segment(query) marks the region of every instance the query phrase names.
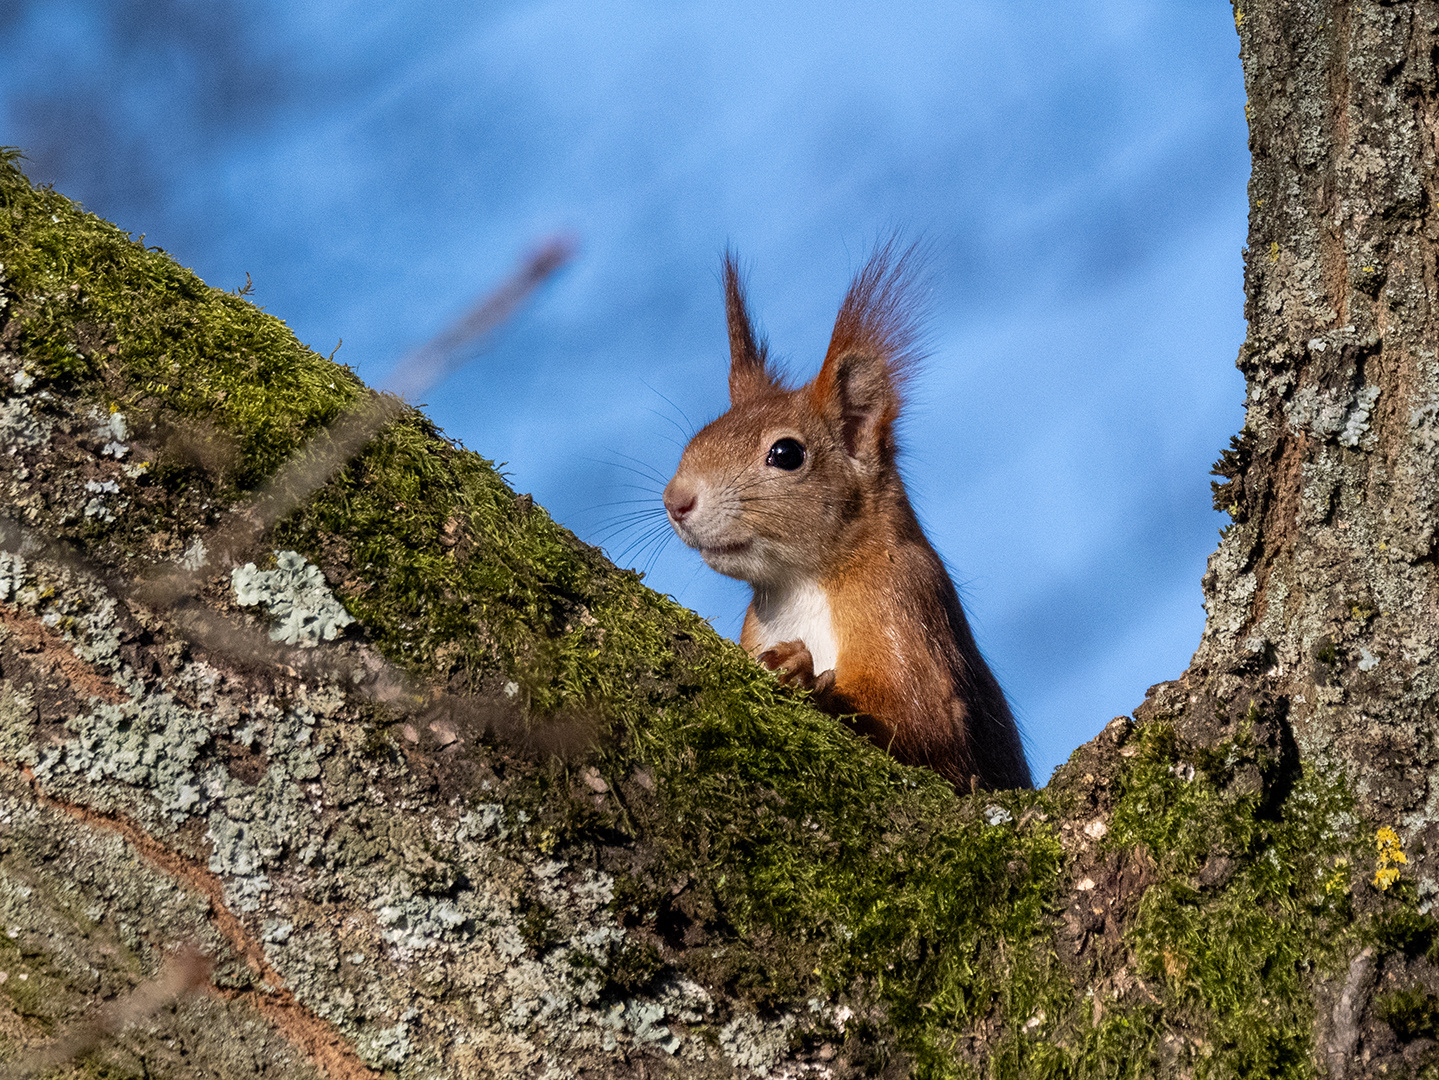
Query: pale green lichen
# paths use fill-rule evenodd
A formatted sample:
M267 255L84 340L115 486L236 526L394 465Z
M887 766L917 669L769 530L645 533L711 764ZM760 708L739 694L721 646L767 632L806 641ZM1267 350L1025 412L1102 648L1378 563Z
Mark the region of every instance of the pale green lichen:
M753 1013L741 1013L719 1030L720 1045L729 1061L736 1069L760 1076L768 1076L772 1067L778 1064L786 1055L789 1045L789 1035L794 1023L792 1016L781 1016L778 1021L766 1023Z
M210 801L205 780L193 771L199 760L201 748L211 741L212 731L207 718L161 694L119 704L102 703L90 712L74 716L68 724L76 738L36 749L31 768L41 781L55 781L66 775L101 787L111 780L155 793L160 809L179 821L191 813L203 813Z
M519 870L493 845L525 824L523 810L510 815L502 804L481 804L462 816L443 810L423 829L418 821L383 815L389 832L378 846L353 847L362 820L323 818L312 803L320 782L329 799L343 798L338 776L354 776L356 747L334 726L350 714L344 696L329 689L306 691L283 708L267 701L236 701L206 665L193 660L177 672L173 688L199 707L180 704L169 690L115 704L101 703L67 723L74 738L10 748L48 790L107 809L121 808L146 820L146 804L156 807L173 830L195 817L205 822L209 870L220 876L231 911L256 914L264 952L302 1001L354 1034L360 1054L376 1066L400 1067L405 1075L424 1075L441 1066L434 1025L444 1019L419 1008L404 978L362 990L335 980L341 961L336 945L275 892L276 872L309 874L318 882L340 870L373 916L360 966L368 971L376 960L401 971L427 971L437 962L452 970L503 971L503 993L493 986L476 1007L488 1013L499 994L502 1027L525 1039L539 1028L550 1032L549 1054L624 1043L704 1061L704 1040L672 1031L667 1019L697 1015L694 984L670 984L617 1002L606 992L608 968L633 944L606 909L614 888L609 875L546 858L528 868L544 899L571 922L567 938L538 961L531 958L510 897ZM114 621L86 609L107 603L68 573L50 577L35 610L63 610L76 653ZM220 738L253 748L268 765L258 779L245 783L229 772L213 751ZM7 734L18 736L34 721L25 701L6 683ZM415 852L427 851L428 870L410 866ZM327 778L326 761L338 752L344 758ZM109 669L119 678L127 669L114 662Z
M129 436L129 431L123 414L116 410L108 413L97 408L91 414L97 423L91 436L97 441L102 442L101 455L121 460L129 453L129 446L125 443Z
M10 451L42 448L49 440L52 426L48 420L37 414L35 407L39 396L23 394L0 401L0 448ZM20 386L19 379L25 372L16 375L16 388Z
M115 521L115 514L107 503L106 496L118 494L120 490L119 485L113 480L99 481L92 481L85 482L85 491L93 496L85 505L83 512L84 518L96 518L106 523Z
M1354 396L1344 420L1344 426L1338 437L1338 441L1341 445L1352 448L1357 446L1364 434L1368 432L1370 415L1381 392L1380 386L1371 385L1363 388Z
M271 640L311 648L323 641L331 641L355 621L330 591L319 568L294 551L277 551L275 570L259 570L253 562L234 568L231 577L236 602L242 606L263 606L277 621L269 635Z

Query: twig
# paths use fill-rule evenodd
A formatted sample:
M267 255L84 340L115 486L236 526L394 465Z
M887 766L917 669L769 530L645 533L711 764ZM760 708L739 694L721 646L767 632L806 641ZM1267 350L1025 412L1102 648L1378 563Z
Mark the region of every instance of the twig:
M210 982L212 960L187 943L167 956L155 978L141 984L125 996L102 1008L93 1019L74 1024L55 1042L35 1050L5 1068L3 1075L9 1080L17 1080L59 1068L93 1051L104 1041L115 1036L127 1027L151 1016L174 1001L198 991Z
M250 506L200 538L209 557L206 565L193 570L175 568L149 581L142 589L146 602L165 607L197 592L214 572L206 567L231 563L262 535L328 483L385 425L411 409L405 399L414 399L459 368L470 355L465 350L490 334L513 315L534 290L573 257L574 244L558 236L545 242L509 279L455 323L402 360L388 378L389 392L370 392L300 450L258 491Z
M386 390L411 403L449 375L471 357L467 349L485 338L511 317L532 292L573 257L576 245L570 237L555 236L545 241L511 278L442 332L403 359L384 381Z

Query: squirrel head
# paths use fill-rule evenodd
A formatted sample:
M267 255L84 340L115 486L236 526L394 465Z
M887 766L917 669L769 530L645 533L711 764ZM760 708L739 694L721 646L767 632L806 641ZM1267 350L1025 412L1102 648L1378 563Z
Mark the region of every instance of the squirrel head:
M903 491L896 467L895 425L901 410L903 385L917 355L918 319L913 283L918 253L891 240L878 248L852 282L839 311L821 370L810 383L790 389L769 365L766 341L755 336L734 254L725 254L723 276L730 348L730 409L692 437L663 496L674 531L716 571L763 587L803 578L819 579L843 565L874 518Z

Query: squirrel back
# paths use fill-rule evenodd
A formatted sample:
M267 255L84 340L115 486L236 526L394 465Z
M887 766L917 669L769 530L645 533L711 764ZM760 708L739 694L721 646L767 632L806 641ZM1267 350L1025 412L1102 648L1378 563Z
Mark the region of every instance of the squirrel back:
M834 715L854 715L853 726L903 762L928 766L958 786L1029 787L1031 782L1018 731L1002 691L977 648L952 581L917 523L898 470L895 432L905 380L917 360L917 319L912 282L916 253L891 242L880 247L852 282L840 309L821 370L810 384L789 388L770 370L766 343L753 332L735 259L725 255L724 278L731 358L729 411L693 436L663 497L674 530L718 572L750 582L755 592L741 634L741 646L784 679L812 689L816 703Z

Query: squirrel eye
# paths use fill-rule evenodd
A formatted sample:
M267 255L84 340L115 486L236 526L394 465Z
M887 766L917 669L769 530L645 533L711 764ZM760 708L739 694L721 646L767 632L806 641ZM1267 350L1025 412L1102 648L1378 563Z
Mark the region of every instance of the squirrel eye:
M799 469L805 461L805 448L800 442L792 438L783 438L778 440L772 445L767 454L766 465L775 467L788 471L793 471Z

